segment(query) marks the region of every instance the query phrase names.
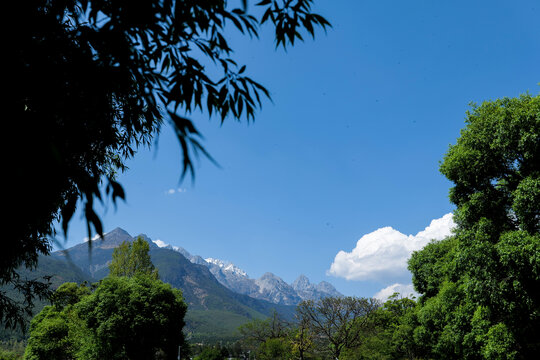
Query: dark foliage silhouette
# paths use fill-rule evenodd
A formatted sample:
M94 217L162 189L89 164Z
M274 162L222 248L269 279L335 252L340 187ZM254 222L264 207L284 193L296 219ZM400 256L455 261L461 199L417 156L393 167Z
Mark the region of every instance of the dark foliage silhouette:
M302 33L313 36L317 27L325 29L330 26L326 19L311 12L312 0L263 0L254 5L259 17L250 14L245 0L234 9L224 0L146 1L108 0L30 0L10 3L6 13L18 19L16 28L10 33L7 48L10 60L9 71L15 75L9 85L9 113L15 117L6 121L8 174L6 187L9 230L0 263L0 285L20 288L25 296L20 302L6 297L4 291L0 291L0 320L10 327L21 321L32 304L32 295L46 295L46 287L17 277L16 270L19 266L34 267L40 253L47 255L56 232L54 225L57 220L65 234L79 201L86 219L89 236L102 233L101 222L94 209L94 202L112 199L112 203L124 198L124 191L114 176L125 169L125 161L134 155L138 148L152 145L164 124L172 125L181 146L183 176L194 174L193 159L200 155L210 158L201 143L202 136L188 116L196 110L223 121L227 119L253 121L255 113L269 93L267 89L247 75L246 67L236 62L227 40L228 31L237 30L246 36L257 37L260 26L268 22L275 30L275 46L285 48L304 38Z

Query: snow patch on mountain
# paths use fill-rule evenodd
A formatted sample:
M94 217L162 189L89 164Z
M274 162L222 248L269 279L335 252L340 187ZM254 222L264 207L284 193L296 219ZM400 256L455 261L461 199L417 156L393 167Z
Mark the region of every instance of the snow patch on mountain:
M318 300L323 297L334 296L338 297L343 295L336 290L330 283L323 281L318 284L311 284L309 280L305 275L301 275L291 284L286 283L283 279L269 272L257 279L251 279L245 271L231 262L215 258L209 257L204 259L198 255L193 255L183 248L165 243L161 240L154 240L153 243L159 247L176 251L180 253L190 261L195 264L206 266L218 281L223 285L233 291L238 293L247 295L254 298L269 301L278 304L291 305L295 305L304 300Z
M182 252L179 250L181 249L180 247L171 245L166 243L159 239L157 240L153 240L152 242L156 244L159 248L163 248L173 250L178 252Z
M211 258L208 258L204 259L207 263L212 264L219 266L222 270L223 271L231 273L239 276L248 277L247 273L243 270L236 266L232 263L228 261L224 261L219 259Z

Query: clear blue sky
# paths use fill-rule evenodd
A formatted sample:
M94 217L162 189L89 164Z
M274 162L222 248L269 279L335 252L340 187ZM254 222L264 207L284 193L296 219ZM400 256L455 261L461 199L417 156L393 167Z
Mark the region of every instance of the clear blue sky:
M220 169L204 159L198 163L195 181L179 183L181 164L180 150L169 128L164 128L157 150L141 150L129 164L130 170L119 178L127 193L127 201L115 209L111 204L102 215L106 232L120 226L133 235L144 233L152 238L185 248L193 254L232 261L254 278L270 271L290 282L303 273L313 281L328 280L346 295L369 296L395 282L410 283L410 276L404 273L377 279L347 280L326 274L339 250L350 252L361 237L387 225L407 235L417 233L453 209L447 197L450 184L438 171L439 162L451 143L459 136L469 103L529 92L536 95L540 89L540 4L536 1L339 1L317 0L315 8L333 24L333 29L284 52L275 50L270 33L263 31L260 41L243 39L233 32L232 37L237 59L247 64L247 72L272 91L273 103L267 101L252 125L228 121L223 125L200 114L191 115L204 135L206 148L220 164ZM78 218L71 223L67 247L79 242L86 236L85 225ZM168 189L184 189L169 195Z

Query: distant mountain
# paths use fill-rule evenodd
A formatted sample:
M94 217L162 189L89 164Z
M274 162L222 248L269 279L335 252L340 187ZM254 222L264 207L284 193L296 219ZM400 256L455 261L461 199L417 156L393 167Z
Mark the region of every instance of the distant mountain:
M258 279L250 279L246 272L229 262L213 258L208 258L204 259L197 255L191 255L188 251L183 248L176 247L175 250L181 253L193 263L206 266L218 281L224 286L237 293L244 294L256 299L265 300L276 304L287 305L296 305L303 300L317 300L324 297L333 296L343 296L330 283L323 281L318 284L311 284L309 280L306 276L302 275L291 284L287 284L284 280L270 272L266 273ZM160 244L166 248L173 248L169 245L165 246L166 245Z
M72 282L81 283L85 282L92 283L92 277L73 264L62 260L58 260L47 256L39 256L38 260L39 266L32 270L23 267L17 270L17 272L21 280L35 280L45 282L45 277L51 276L50 280L51 288L55 289L65 282ZM21 329L6 329L2 323L0 323L0 341L23 340L28 336L28 332L23 333ZM13 299L22 303L24 300L21 294L12 287L7 286L0 286L0 290L6 293L8 297ZM34 306L32 315L28 317L28 325L32 316L40 312L44 306L50 303L45 299L34 299Z
M258 279L254 280L259 289L257 293L250 294L250 296L263 299L269 299L272 303L291 305L295 305L301 302L302 300L297 294L295 290L292 287L279 277L271 273L267 272Z
M321 298L330 296L335 297L344 296L336 290L329 282L323 281L318 284L311 284L308 278L304 275L300 275L292 284L292 287L303 300L317 300Z
M221 260L212 258L207 258L205 259L204 259L207 263L216 265L225 272L241 277L248 277L246 272L233 264L229 262L225 262Z
M251 296L251 294L258 291L258 287L253 280L248 277L247 273L229 262L225 262L217 259L208 258L199 263L208 267L210 271L220 283L234 292ZM200 261L201 258L197 256L191 256L192 261ZM262 299L265 300L271 301L268 299Z
M237 338L236 329L242 324L252 319L268 317L275 310L286 318L292 319L296 305L302 300L314 300L327 296L342 296L331 284L324 282L312 285L303 274L290 285L272 273L266 273L258 279L250 279L246 272L229 262L213 258L204 259L180 247L167 245L161 241L152 241L146 234L139 235L149 243L151 259L158 270L162 280L181 290L188 305L188 312L186 316L186 326L192 341L231 340ZM117 227L102 238L78 244L68 249L57 251L46 257L40 257L38 267L31 272L21 268L21 275L35 278L52 274L53 289L67 281L79 282L95 282L107 276L114 249L125 241L131 242L135 239L123 229ZM46 303L41 303L35 310L39 312Z
M237 293L222 285L211 272L206 261L201 258L204 265L197 264L197 256L189 260L184 256L190 254L178 247L160 247L144 234L140 236L150 243L150 257L158 270L161 280L170 284L174 287L181 289L188 305L187 326L191 333L191 338L197 341L208 340L208 336L223 339L234 337L234 332L239 325L255 318L263 318L270 315L274 309L287 318L291 318L295 308L272 303ZM79 269L81 273L94 281L99 280L108 275L108 265L112 258L113 251L124 241L132 242L134 238L122 229L118 228L105 234L103 239L82 243L68 249L52 253L49 258L56 262L69 263ZM47 274L47 266L43 267L40 261L39 270Z

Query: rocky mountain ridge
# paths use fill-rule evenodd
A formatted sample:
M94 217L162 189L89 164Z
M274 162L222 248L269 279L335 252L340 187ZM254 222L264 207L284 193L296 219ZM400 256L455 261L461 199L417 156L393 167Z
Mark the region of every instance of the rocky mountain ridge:
M270 272L263 274L259 279L251 279L246 272L230 262L214 258L208 258L204 259L200 256L190 254L185 248L167 245L162 242L155 242L156 245L175 250L179 252L193 263L206 266L218 281L223 285L233 291L238 293L247 295L253 298L269 301L276 304L289 305L296 305L303 300L317 300L324 297L333 296L343 296L330 283L323 281L318 284L312 284L305 275L301 275L291 284L286 283L283 279Z
M300 275L293 283L289 284L275 274L268 272L256 279L250 278L246 272L230 262L211 257L205 258L198 255L193 255L182 247L170 245L160 240L153 240L143 233L132 238L124 229L117 228L105 235L105 241L98 239L92 241L92 247L102 250L107 249L111 251L126 239L132 239L139 236L149 242L151 249L166 249L179 253L192 263L206 267L219 283L235 293L246 295L255 299L262 300L281 305L296 305L304 300L317 300L324 297L333 296L343 296L330 283L323 281L318 284L312 284L305 275ZM92 276L100 278L108 271L108 259L100 259L99 253L95 255L99 258L87 264L88 260L87 251L87 243L77 245L70 251L71 255ZM60 251L56 256L62 255Z

